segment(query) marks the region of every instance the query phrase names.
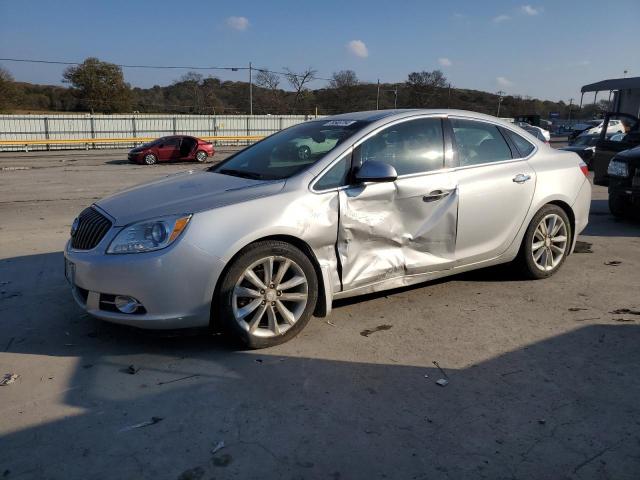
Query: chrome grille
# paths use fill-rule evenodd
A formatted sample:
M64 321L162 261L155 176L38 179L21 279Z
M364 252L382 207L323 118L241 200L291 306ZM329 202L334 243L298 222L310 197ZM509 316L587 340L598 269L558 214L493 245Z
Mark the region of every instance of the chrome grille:
M72 238L72 248L80 250L89 250L96 247L111 227L112 225L111 221L93 208L89 207L81 212L78 218L78 226L76 231Z

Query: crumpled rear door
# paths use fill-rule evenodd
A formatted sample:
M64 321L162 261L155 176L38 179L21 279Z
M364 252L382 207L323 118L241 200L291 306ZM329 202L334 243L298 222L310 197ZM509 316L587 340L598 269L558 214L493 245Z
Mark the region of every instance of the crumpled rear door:
M393 182L354 186L340 191L340 223L338 235L338 252L341 263L343 290L348 290L389 279L452 268L454 262L457 222L458 194L454 177L445 172L401 178Z

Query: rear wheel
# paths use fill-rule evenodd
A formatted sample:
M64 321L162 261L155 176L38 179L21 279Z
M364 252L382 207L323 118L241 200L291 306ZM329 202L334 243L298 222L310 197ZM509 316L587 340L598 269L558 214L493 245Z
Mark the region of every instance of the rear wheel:
M152 165L157 163L157 157L153 154L146 154L144 158L144 163L147 165Z
M217 304L220 308L221 319L230 331L236 335L250 348L265 348L285 342L297 335L307 324L314 310L318 294L318 285L314 267L308 257L297 248L285 242L277 241L262 241L251 245L235 259L222 281Z
M544 206L533 218L525 234L517 262L526 277L533 279L539 279L546 278L554 274L564 262L569 251L571 238L571 224L565 211L558 206L549 204Z
M304 145L298 148L298 156L299 160L306 161L310 159L311 155L311 151L309 147Z
M207 153L204 151L200 150L196 152L196 157L195 157L197 161L202 163L206 161L207 157Z

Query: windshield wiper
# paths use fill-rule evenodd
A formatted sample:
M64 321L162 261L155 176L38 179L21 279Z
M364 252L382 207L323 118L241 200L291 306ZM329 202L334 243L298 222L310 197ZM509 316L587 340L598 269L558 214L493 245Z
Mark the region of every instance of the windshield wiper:
M241 170L233 169L222 169L213 172L215 173L219 173L234 176L251 179L262 179L263 175L253 172L249 172Z

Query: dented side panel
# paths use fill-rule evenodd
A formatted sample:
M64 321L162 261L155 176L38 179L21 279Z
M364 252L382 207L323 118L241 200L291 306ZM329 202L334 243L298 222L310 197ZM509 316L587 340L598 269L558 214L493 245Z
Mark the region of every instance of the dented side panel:
M391 183L372 184L348 188L340 192L340 224L338 234L338 250L342 271L343 290L348 290L395 277L445 270L453 267L457 227L458 191L452 176L448 172L399 179ZM442 198L435 200L428 198L433 192L447 193Z

